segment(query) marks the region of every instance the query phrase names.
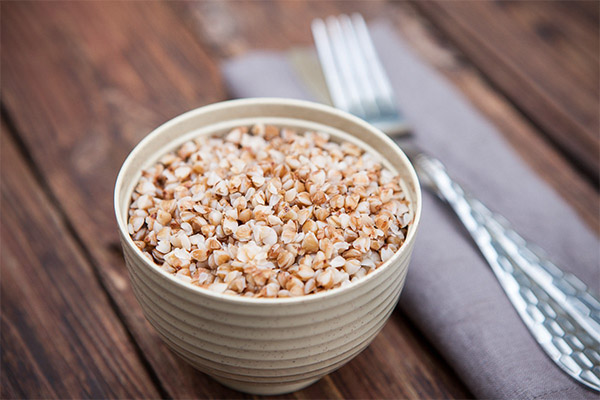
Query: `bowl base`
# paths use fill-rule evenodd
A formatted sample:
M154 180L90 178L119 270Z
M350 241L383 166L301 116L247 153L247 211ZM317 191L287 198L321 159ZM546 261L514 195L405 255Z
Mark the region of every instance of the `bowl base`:
M317 378L313 378L304 381L291 383L273 384L257 383L241 382L219 377L211 377L225 386L238 391L250 394L261 395L278 395L285 394L297 391L309 386L318 381L321 377Z

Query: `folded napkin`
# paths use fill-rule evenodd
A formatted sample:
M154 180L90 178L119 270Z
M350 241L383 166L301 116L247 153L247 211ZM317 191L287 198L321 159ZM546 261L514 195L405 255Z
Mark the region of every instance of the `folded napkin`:
M421 225L400 306L439 350L476 396L487 398L591 398L597 395L566 376L541 350L511 305L492 272L464 229L447 206L425 190ZM416 133L419 144L445 163L452 176L493 210L505 216L522 235L545 249L559 266L576 275L598 293L600 284L598 238L582 222L571 208L516 155L497 130L454 87L416 55L388 24L380 23L371 26L375 45L392 82L399 105ZM251 97L272 96L322 100L304 81L288 54L256 51L226 62L221 67L232 97Z

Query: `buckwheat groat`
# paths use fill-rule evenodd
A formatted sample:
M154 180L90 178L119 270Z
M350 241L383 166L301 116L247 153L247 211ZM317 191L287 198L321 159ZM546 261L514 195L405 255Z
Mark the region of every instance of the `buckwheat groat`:
M176 151L165 155L152 167L144 171L132 197L128 228L136 244L146 256L166 271L192 284L218 292L254 297L278 297L301 296L346 285L366 275L392 256L402 244L412 217L398 177L384 167L377 159L353 144L331 142L327 134L314 132L301 133L268 125L256 125L249 129L245 127L236 128L223 137L201 138L185 143Z

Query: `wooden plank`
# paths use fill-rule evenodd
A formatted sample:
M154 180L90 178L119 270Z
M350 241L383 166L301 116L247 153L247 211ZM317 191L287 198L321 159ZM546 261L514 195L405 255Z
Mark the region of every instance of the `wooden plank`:
M598 73L599 31L598 20L582 19L580 13L569 10L579 8L579 1L568 2L568 6L554 2L456 2L433 1L415 3L425 16L429 19L481 70L494 86L530 118L570 159L577 166L597 185L600 172L599 101L599 78ZM582 4L598 13L599 3L593 1L594 5Z
M438 31L412 4L403 3L393 3L393 9L387 13L405 40L409 42L422 58L434 67L462 91L475 107L479 109L503 134L506 139L521 156L524 161L571 205L594 232L600 233L600 216L598 212L600 204L600 196L592 184L564 156L559 150L545 139L543 134L513 105L511 101L496 91L476 67L468 61L460 50L448 43L443 33Z
M3 125L1 136L1 199L2 203L1 224L2 243L1 260L2 269L1 292L2 308L0 398L113 398L156 397L160 395L136 352L135 346L111 306L105 292L50 201L38 184Z
M187 30L181 28L181 19L164 3L153 2L145 3L30 3L9 4L4 7L2 28L5 41L2 81L6 107L14 118L32 155L82 240L88 247L104 283L120 308L130 329L169 395L175 397L243 397L195 371L168 351L145 320L132 294L118 245L110 195L116 172L128 149L157 123L192 107L224 97L214 63ZM372 345L375 356L362 356L340 371L305 390L294 394L295 398L315 398L353 396L347 389L358 385L350 381L357 371L370 370L369 359L385 359L390 354L404 362L395 369L378 375L381 379L373 393L390 398L395 393L406 393L412 397L464 397L470 395L449 369L408 324L395 322L388 325ZM286 43L286 37L280 37L281 44ZM305 10L298 4L298 12Z
M129 329L169 395L178 398L207 397L233 398L241 396L224 388L190 367L167 349L144 317L131 289L120 248L112 205L112 193L118 169L132 146L157 125L182 112L222 98L219 80L212 62L164 4L157 2L90 2L35 3L7 3L2 5L2 76L3 100L35 162L91 255L104 284L120 310Z
M251 1L246 0L233 2L174 2L170 4L180 17L206 46L212 49L213 53L220 58L235 56L252 49L286 50L293 46L305 46L312 45L312 37L310 29L311 22L314 18L345 13L361 12L366 18L385 16L386 2L382 0L362 1L277 1L265 0Z

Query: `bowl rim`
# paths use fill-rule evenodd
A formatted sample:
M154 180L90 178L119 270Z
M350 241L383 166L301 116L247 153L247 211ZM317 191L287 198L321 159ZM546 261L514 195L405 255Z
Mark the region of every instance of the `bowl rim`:
M304 304L320 301L325 298L338 296L349 290L359 288L377 277L412 247L421 218L422 198L420 184L414 167L400 147L386 134L360 118L331 106L310 101L285 98L269 97L260 97L229 100L210 104L190 110L167 121L154 129L135 145L126 158L121 167L116 179L113 198L115 215L123 247L127 245L132 250L137 258L142 260L144 265L154 272L188 292L214 300L239 305L241 304L276 307L283 304ZM331 114L355 124L386 142L403 161L414 186L415 195L413 200L414 206L413 228L409 231L404 243L393 256L372 272L347 286L327 290L303 296L282 298L262 298L248 297L214 292L188 283L163 270L155 263L150 261L135 244L128 232L126 223L120 214L121 205L118 198L124 187L125 171L129 170L134 158L144 144L150 142L162 134L165 130L197 115L228 108L247 105L283 105L304 108Z

